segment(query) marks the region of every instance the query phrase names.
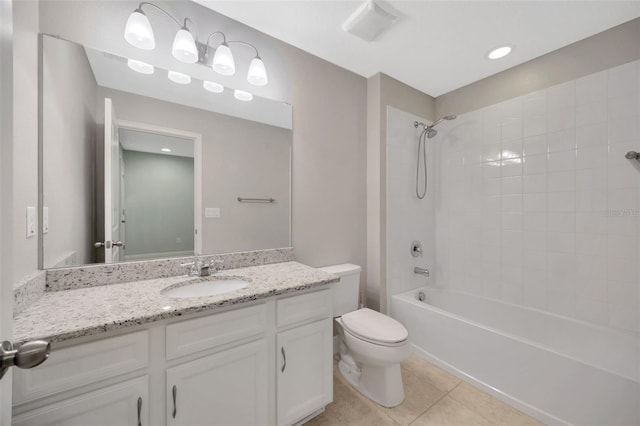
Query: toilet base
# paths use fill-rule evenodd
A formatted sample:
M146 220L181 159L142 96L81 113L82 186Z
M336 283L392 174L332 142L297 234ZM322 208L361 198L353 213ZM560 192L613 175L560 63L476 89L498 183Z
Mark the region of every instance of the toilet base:
M356 389L366 397L383 406L390 408L401 404L405 397L402 380L400 364L396 364L384 367L359 365L341 359L338 366L341 375Z

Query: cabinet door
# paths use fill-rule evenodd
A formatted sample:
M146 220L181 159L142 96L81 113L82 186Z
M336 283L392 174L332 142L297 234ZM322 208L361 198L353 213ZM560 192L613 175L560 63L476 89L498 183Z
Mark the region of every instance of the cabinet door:
M12 422L13 426L88 426L131 426L148 425L149 400L148 395L148 378L144 376L71 398L31 411L15 417Z
M267 383L267 342L263 339L167 369L167 426L222 425L229 426L236 425L258 425L267 423L268 388Z
M332 362L332 328L331 317L327 319L279 333L277 337L278 362L277 369L277 419L278 425L289 425L323 407L332 401L333 397Z

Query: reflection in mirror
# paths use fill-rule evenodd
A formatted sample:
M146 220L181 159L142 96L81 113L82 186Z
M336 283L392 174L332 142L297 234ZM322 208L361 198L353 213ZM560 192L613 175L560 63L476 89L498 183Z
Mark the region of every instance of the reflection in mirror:
M287 104L254 96L251 101L239 101L229 87L217 94L205 88L205 82L193 78L189 84L179 84L168 79L168 71L154 68L152 75L133 71L126 59L45 35L42 41L41 72L41 148L42 233L40 237L42 267L47 268L85 264L276 248L290 246L291 128L291 107Z

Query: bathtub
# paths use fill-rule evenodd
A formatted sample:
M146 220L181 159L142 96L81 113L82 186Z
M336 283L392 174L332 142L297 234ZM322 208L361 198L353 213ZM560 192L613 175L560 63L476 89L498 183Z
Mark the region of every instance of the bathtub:
M638 336L537 310L454 291L436 288L422 288L391 297L391 315L405 325L416 351L432 362L489 392L501 399L549 424L604 425L640 425L640 349ZM427 296L424 302L417 300L420 290Z

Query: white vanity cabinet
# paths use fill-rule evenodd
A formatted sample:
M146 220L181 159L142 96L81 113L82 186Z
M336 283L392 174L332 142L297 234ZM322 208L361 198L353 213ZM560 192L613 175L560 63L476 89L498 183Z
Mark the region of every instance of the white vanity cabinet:
M257 425L289 425L300 422L332 401L332 302L330 288L297 295L270 299L208 315L168 320L141 326L142 330L107 338L96 338L90 341L53 350L48 362L30 370L16 370L14 376L14 426L74 425L134 426Z
M147 369L149 361L149 334L147 330L68 347L52 352L47 362L35 369L14 371L14 404L21 408L14 410L13 426L74 425L103 425L144 426L149 425L149 391ZM113 377L121 377L119 381Z
M330 291L323 291L277 300L277 322L279 331L277 337L278 364L276 373L277 381L277 425L283 426L292 424L321 409L333 400L332 359L333 352L332 323L332 301Z
M144 426L149 425L148 383L147 376L146 376L109 386L36 409L14 417L12 422L13 426L89 426Z
M265 339L246 344L167 369L166 377L167 383L167 426L191 426L195 425L222 426L239 426L267 424L268 387L267 382L267 345Z

